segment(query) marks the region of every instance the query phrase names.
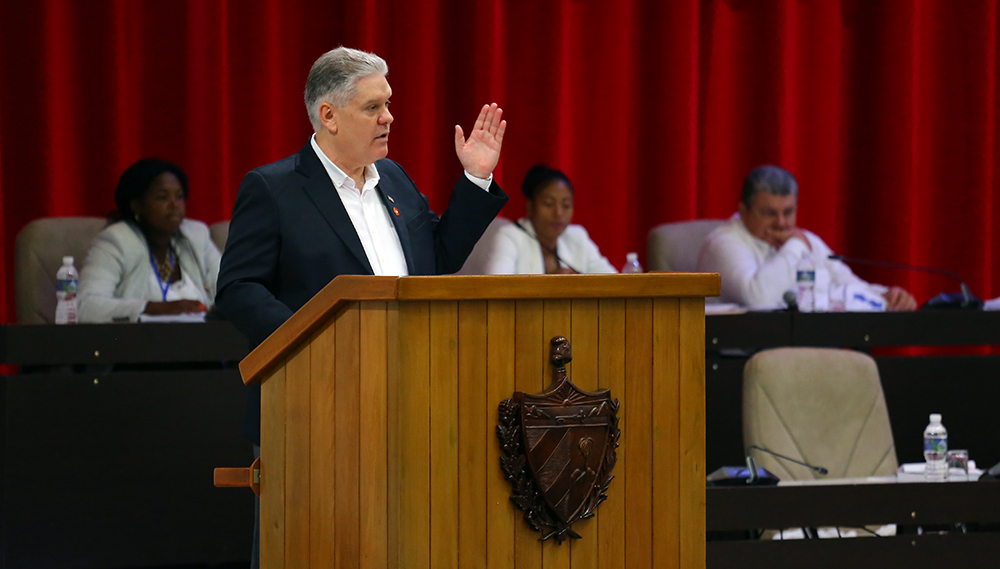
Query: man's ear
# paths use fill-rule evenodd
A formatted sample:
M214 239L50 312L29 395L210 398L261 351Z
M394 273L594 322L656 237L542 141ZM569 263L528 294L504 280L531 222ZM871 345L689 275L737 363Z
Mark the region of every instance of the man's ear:
M324 102L319 105L318 114L321 122L324 128L332 134L336 134L338 131L338 127L337 120L338 116L336 107L329 103Z

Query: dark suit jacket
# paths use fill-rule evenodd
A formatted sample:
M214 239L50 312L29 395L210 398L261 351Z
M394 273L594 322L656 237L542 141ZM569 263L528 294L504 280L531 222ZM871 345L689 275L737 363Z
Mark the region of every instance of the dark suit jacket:
M338 193L309 142L296 154L247 173L239 189L218 279L217 306L249 339L252 347L258 345L338 274L374 274L359 238ZM452 192L447 211L439 218L429 207L428 202L402 168L390 159L376 161L380 179L376 188L389 213L401 243L409 275L451 274L459 270L480 237L508 199L495 182L487 193L461 175ZM259 442L259 389L248 393L246 433L250 439Z

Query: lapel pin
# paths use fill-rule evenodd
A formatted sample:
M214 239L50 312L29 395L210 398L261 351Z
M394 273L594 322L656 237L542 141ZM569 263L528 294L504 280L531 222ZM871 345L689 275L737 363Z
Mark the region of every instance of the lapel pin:
M393 211L396 216L399 216L400 214L399 210L395 207L393 207Z
M392 203L394 203L394 201L392 197L388 195L387 194L387 199Z

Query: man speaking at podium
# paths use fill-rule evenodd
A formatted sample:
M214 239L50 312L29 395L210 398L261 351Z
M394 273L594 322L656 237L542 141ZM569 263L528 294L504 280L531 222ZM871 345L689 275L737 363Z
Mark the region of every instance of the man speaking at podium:
M392 115L388 109L392 91L386 79L387 66L382 57L341 46L321 56L313 65L306 83L305 102L315 133L298 153L247 173L239 188L220 270L217 303L223 312L256 346L337 275L426 275L458 272L475 244L508 199L491 177L499 158L506 122L496 104L484 106L467 140L460 126L455 127L455 150L465 170L454 187L447 212L439 219L400 165L386 158Z
M491 177L499 158L506 122L496 104L483 106L468 139L457 124L454 133L456 153L465 171L454 186L447 211L439 218L402 168L387 157L390 127L394 119L388 108L392 91L386 79L387 63L376 55L340 46L322 55L311 68L305 87L305 105L315 133L297 154L248 172L239 188L219 276L216 303L228 319L257 346L337 275L428 275L458 272L480 237L508 199ZM259 445L259 387L248 393L246 436Z

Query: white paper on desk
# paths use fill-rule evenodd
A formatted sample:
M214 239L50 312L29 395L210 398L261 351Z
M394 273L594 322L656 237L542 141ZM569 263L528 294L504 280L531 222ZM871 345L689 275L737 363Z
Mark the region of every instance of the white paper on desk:
M924 473L926 463L905 463L899 466L897 473L897 480L900 482L919 482L924 481ZM956 468L949 468L948 481L958 482L963 481L973 481L977 480L983 471L978 469L974 460L969 460L968 465L968 474L963 470Z
M856 528L840 527L824 527L816 528L816 535L821 539L832 539L866 537L873 536L869 531L872 531L878 536L883 537L891 537L896 535L896 524L887 524L889 525L878 526L873 530L863 531ZM794 540L805 539L804 531L800 528L789 528L774 533L771 540Z
M705 303L705 314L738 314L747 312L746 308L738 304L732 303Z
M205 322L205 312L199 312L197 313L191 313L171 315L155 315L141 314L137 320L141 323L186 323Z
M855 284L851 284L846 287L845 310L849 312L881 312L886 310L886 302L885 298L873 292L866 287Z

